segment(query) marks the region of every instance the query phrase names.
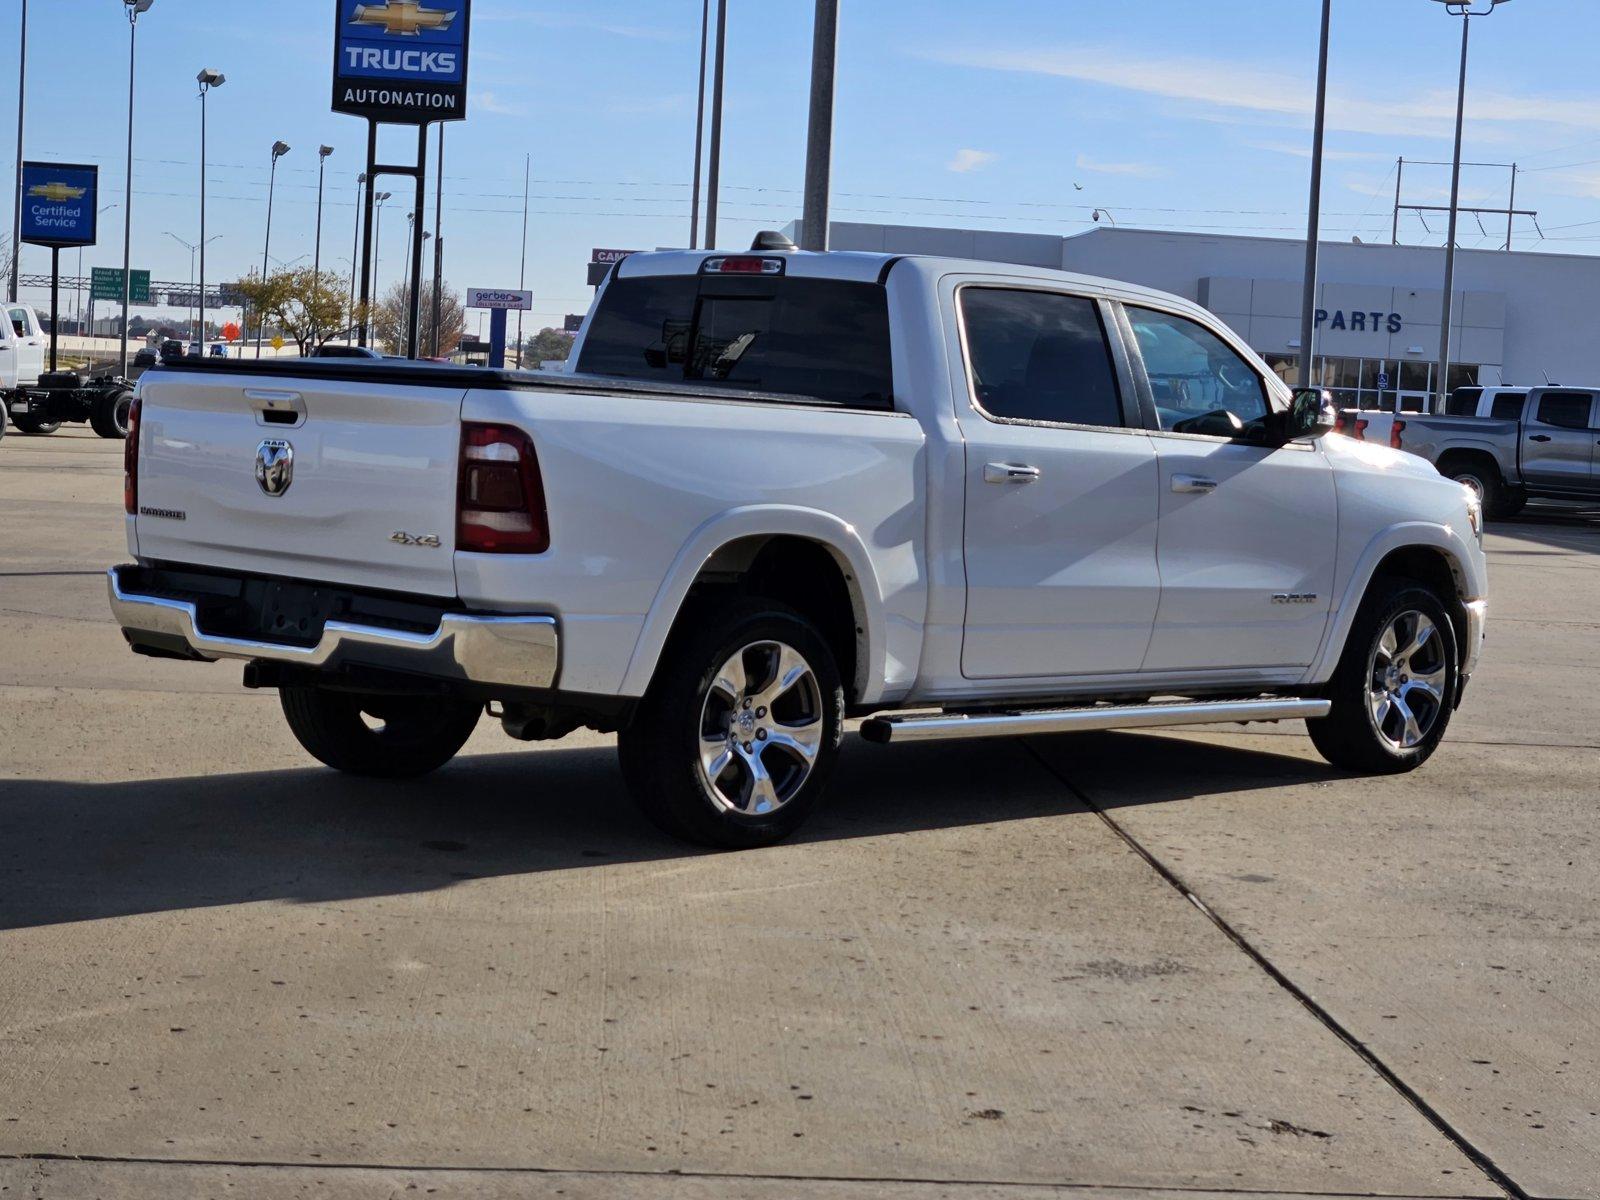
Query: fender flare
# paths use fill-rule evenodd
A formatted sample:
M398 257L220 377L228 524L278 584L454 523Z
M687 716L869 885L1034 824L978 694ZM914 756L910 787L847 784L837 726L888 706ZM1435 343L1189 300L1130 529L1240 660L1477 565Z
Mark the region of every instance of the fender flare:
M817 543L834 555L844 572L859 627L856 690L866 700L877 698L872 681L884 679L885 640L885 600L869 552L854 527L829 513L809 508L778 505L751 505L728 510L707 520L690 535L672 562L646 616L623 680L622 695L644 695L668 638L694 581L714 555L727 545L751 537L797 536Z
M1486 581L1476 576L1471 564L1472 557L1464 539L1453 528L1433 522L1409 521L1387 526L1373 536L1359 556L1330 622L1323 646L1306 676L1306 683L1322 683L1330 679L1341 657L1358 609L1382 561L1395 551L1413 548L1432 549L1444 555L1461 584L1461 601L1481 600Z

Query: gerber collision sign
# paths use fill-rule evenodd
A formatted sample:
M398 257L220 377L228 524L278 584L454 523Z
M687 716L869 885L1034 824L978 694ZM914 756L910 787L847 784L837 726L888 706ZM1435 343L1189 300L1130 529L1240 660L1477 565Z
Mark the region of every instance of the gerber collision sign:
M23 242L42 246L65 247L93 245L96 240L97 208L97 167L92 165L23 162L21 236Z
M335 55L332 108L336 111L385 122L422 124L465 118L470 0L336 0Z

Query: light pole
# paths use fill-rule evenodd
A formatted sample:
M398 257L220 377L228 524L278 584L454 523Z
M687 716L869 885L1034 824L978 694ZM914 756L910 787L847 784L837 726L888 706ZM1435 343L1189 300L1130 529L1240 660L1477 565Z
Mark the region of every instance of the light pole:
M690 249L698 248L700 199L701 187L706 80L706 65L710 18L710 0L702 0L702 23L697 84L697 104L693 177L691 197ZM519 336L519 368L521 346Z
M717 27L713 74L711 140L709 152L704 245L709 249L715 248L719 202L726 30L727 0L717 0Z
M1460 180L1470 25L1471 18L1490 15L1504 0L1433 0L1444 5L1448 14L1462 18L1462 36L1452 172L1451 196L1447 240L1438 373L1435 390L1442 400L1448 397L1449 368L1452 350L1451 329L1453 318L1453 295L1456 244L1459 209Z
M276 141L271 148L271 161L266 219L266 226L261 277L264 285L267 278L274 188L275 190L275 172L277 160L290 150L289 145L282 141ZM258 334L256 348L257 360L261 357L265 318L264 309L258 316Z
M1116 222L1113 215L1107 209L1095 209L1092 213L1092 218L1093 222L1098 223L1103 219L1107 221L1112 227L1116 227Z
M174 240L189 251L191 259L189 280L191 296L194 292L195 284L195 257L197 252L203 252L204 243L191 243L170 231L166 231L166 235ZM202 323L204 310L203 297L201 297L199 310ZM202 324L201 331L198 336L203 344L205 338ZM225 235L213 235L209 241L219 240ZM191 322L194 318L194 306L191 304Z
M322 234L323 200L323 189L326 158L333 153L333 146L321 145L318 152L319 164L318 196L316 229L314 245L312 298L315 302L320 290L320 250ZM313 342L318 332L313 319L312 330Z
M1303 284L1303 299L1298 376L1300 387L1312 387L1313 355L1320 228L1320 208L1323 159L1331 9L1332 0L1323 0L1322 9L1317 94L1314 121L1308 227Z
M200 185L200 217L198 323L202 354L206 353L205 279L206 279L204 249L208 241L206 234L206 162L207 140L207 94L212 87L221 86L225 81L224 74L208 67L197 74L201 107Z
M22 180L25 90L27 56L28 0L22 0L21 10L18 91L16 179L13 197L15 202L9 270L9 300L14 304L19 298L21 209L23 203Z
M371 293L375 306L378 302L379 259L381 254L381 216L383 203L393 196L391 192L379 192L374 195L373 240Z
M839 0L816 0L807 149L804 183L801 235L801 249L825 252L829 238L829 204Z
M135 77L137 17L152 7L154 0L124 0L130 29L128 125L124 208L125 214L122 311L122 324L120 342L120 359L121 373L125 376L128 370L128 333L131 292L131 245Z
M362 189L367 181L367 174L363 172L358 175L352 255L351 260L349 318L350 324L349 333L353 336L356 323L356 277L357 269L355 261L359 254L362 207L361 201Z

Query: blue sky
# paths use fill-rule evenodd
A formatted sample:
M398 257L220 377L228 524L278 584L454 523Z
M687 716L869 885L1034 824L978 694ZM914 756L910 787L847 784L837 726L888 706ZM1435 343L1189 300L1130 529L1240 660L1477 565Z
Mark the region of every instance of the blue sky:
M1088 229L1091 208L1107 208L1121 225L1296 235L1304 226L1319 3L1314 0L916 0L843 0L835 165L835 218L1064 233ZM446 133L446 276L457 288L516 286L524 154L533 164L528 270L536 328L587 306L584 267L590 248L683 244L687 235L700 0L475 0L469 118ZM269 148L280 137L294 147L279 167L272 253L288 260L313 249L317 144L330 143L323 264L343 272L352 247L356 174L363 168L365 123L329 112L332 0L159 0L140 21L133 259L162 279L187 279L190 255L168 235L197 240L198 114L193 75L207 65L229 77L211 101L209 232L225 235L209 251L210 277L237 276L260 262ZM1466 158L1523 164L1517 206L1537 209L1547 241L1519 221L1518 247L1565 253L1600 252L1600 88L1593 71L1600 7L1591 0L1513 0L1474 26ZM1449 159L1460 24L1431 0L1335 0L1324 237L1388 237L1396 158ZM807 0L731 0L721 244L734 247L799 215L812 6ZM121 199L125 132L127 29L120 0L32 0L26 156L101 163L104 198ZM0 1L0 164L10 180L18 0ZM380 262L385 285L401 276L406 181L393 179ZM1507 172L1474 168L1464 176L1465 201L1504 206ZM1440 204L1447 196L1447 169L1407 169L1407 201ZM102 217L102 239L84 263L120 266L122 209ZM1402 241L1442 244L1442 220L1405 217ZM404 159L415 140L391 130L383 157ZM1467 218L1463 245L1496 245L1504 229L1486 236ZM47 270L48 252L25 247L24 272Z

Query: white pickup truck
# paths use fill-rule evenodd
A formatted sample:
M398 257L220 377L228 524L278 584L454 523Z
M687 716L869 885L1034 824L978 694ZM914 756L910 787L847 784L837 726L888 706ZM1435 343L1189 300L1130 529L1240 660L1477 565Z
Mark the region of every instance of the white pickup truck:
M1113 282L1027 268L925 258L766 250L632 254L609 274L574 346L571 373L543 374L357 361L182 362L145 373L126 461L127 540L136 562L110 571L111 605L133 649L150 655L244 660L247 685L278 688L288 724L311 755L345 772L406 777L447 763L488 709L514 738L556 738L581 725L617 733L625 779L648 816L681 837L730 848L768 843L794 831L819 798L850 716L874 742L1305 718L1317 748L1334 763L1371 773L1411 770L1436 749L1481 651L1487 587L1477 500L1416 457L1326 434L1335 414L1322 392L1290 393L1222 323L1186 300Z

